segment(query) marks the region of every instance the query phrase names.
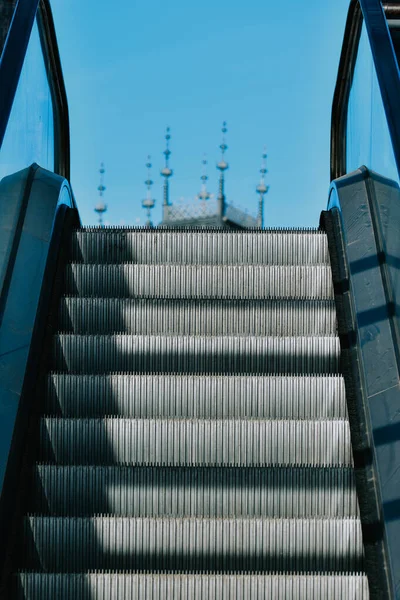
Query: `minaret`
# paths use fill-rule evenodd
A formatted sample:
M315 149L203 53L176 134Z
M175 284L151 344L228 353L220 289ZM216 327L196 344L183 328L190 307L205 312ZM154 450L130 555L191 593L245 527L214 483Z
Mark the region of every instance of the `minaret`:
M98 203L93 210L98 214L98 218L99 226L103 226L103 215L107 210L107 206L104 202L103 195L106 188L104 185L104 176L105 170L104 163L101 163L99 171L100 175L100 183L98 187L99 195L100 198Z
M152 198L151 193L151 189L153 182L151 179L151 169L152 165L150 161L151 157L148 155L148 160L146 164L148 171L148 175L147 179L145 183L147 187L147 196L142 202L142 206L146 209L147 213L147 220L145 224L146 227L152 228L153 226L152 222L150 218L151 214L151 210L155 207L155 199Z
M224 158L225 152L228 147L225 140L225 135L227 132L227 124L224 120L223 124L222 129L223 138L222 136L222 142L220 146L221 152L221 161L217 164L217 168L220 172L219 184L218 201L218 208L221 219L224 215L225 209L225 189L224 191L225 178L224 173L228 168L228 164Z
M207 183L208 177L206 173L207 165L207 161L205 157L204 158L202 162L203 167L203 171L200 179L201 179L202 183L201 190L197 197L201 200L205 201L209 199L210 198L210 194L207 190Z
M256 190L259 195L258 220L259 227L262 229L264 225L264 196L268 193L269 187L265 183L265 176L267 172L266 165L267 154L264 147L264 152L262 156L262 164L260 169L261 177L260 182L256 188Z
M169 159L171 152L169 148L169 144L171 137L170 132L170 128L167 126L165 138L166 142L166 148L163 152L165 156L165 167L161 170L161 174L164 178L163 195L163 212L165 211L165 207L170 205L169 198L169 178L173 175L173 171L169 168Z

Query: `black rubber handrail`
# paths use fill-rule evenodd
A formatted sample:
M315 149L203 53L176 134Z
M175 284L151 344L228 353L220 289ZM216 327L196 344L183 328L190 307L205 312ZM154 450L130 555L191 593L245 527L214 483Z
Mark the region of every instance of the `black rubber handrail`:
M346 173L346 134L348 102L353 78L355 64L362 25L362 14L360 5L358 0L351 0L348 12L339 66L332 106L331 129L331 153L330 176L332 181Z
M68 104L61 63L52 13L49 0L41 0L39 5L38 14L38 23L42 46L45 55L48 59L48 79L53 101L54 121L55 151L54 161L55 159L54 171L65 178L70 182L70 137Z
M387 19L400 19L400 4L399 2L391 3L385 2L384 1L383 6L385 13Z
M330 169L332 181L346 174L346 134L348 103L353 77L362 25L364 20L367 32L384 106L398 171L400 174L400 117L398 113L398 103L400 96L400 76L396 57L386 18L400 18L400 2L386 2L382 4L381 0L351 0L346 25L332 108L331 131L331 160Z
M67 99L52 13L49 0L18 0L0 61L0 88L2 92L0 96L0 148L3 141L9 119L32 29L36 15L52 100L54 119L54 172L70 180L70 150L69 115Z

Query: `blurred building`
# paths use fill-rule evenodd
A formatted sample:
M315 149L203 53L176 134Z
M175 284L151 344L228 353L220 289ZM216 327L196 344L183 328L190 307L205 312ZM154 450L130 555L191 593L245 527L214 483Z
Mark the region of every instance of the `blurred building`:
M225 174L229 166L225 159L225 154L228 147L225 138L227 129L225 121L222 127L221 158L217 165L219 176L218 196L216 197L208 191L207 159L202 159L203 171L201 177L201 190L193 201L182 203L171 203L169 185L173 173L169 163L171 153L170 146L171 137L169 127L166 133L165 165L160 174L164 177L163 196L162 219L159 227L166 228L210 228L233 229L259 229L263 228L264 199L269 189L265 183L266 167L266 153L262 154L261 179L255 190L259 196L257 209L254 215L249 214L245 211L232 205L226 197L225 192ZM149 175L146 181L147 191L147 197L142 203L147 212L147 226L151 226L150 211L154 206L155 202L151 197L151 188L152 182ZM146 163L148 168L150 163Z

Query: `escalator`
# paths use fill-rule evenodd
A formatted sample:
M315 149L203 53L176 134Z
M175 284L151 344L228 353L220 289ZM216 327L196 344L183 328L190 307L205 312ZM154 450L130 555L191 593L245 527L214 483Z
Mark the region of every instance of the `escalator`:
M83 228L68 180L69 166L65 133L67 119L54 128L60 148L51 155L55 168L34 166L11 173L0 181L0 480L2 491L0 506L0 597L19 600L160 599L338 599L397 598L400 592L398 409L400 405L397 306L400 216L400 190L396 174L351 164L360 157L352 146L344 151L353 117L353 94L357 93L357 44L373 38L377 19L373 0L351 2L334 104L332 143L332 181L327 210L322 213L320 227L312 230L199 230L120 228ZM55 40L48 2L19 2L10 28L36 21L44 49L52 49ZM61 83L50 90L56 120L67 107ZM46 72L59 69L59 60L53 47ZM396 166L397 147L394 134L389 138ZM4 125L4 148L10 139ZM30 50L28 35L23 53Z
M165 586L170 586L172 597L209 597L213 586L225 597L295 597L304 589L313 597L365 598L367 590L350 443L326 238L321 232L254 232L250 233L121 231L75 230L64 276L65 285L53 345L43 412L39 416L40 439L32 493L24 520L23 556L18 577L21 598L87 597L87 587L95 596L130 597L135 586L143 596L149 586L154 598L165 598ZM143 571L142 576L125 571Z

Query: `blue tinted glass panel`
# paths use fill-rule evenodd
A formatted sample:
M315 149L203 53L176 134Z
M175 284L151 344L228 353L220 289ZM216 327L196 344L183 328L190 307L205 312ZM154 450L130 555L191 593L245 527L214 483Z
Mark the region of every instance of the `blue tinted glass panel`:
M34 162L47 169L54 171L54 129L52 100L40 40L38 27L35 21L28 47L6 132L0 152L0 178L29 166Z
M363 165L376 172L391 179L398 181L398 174L382 100L366 29L364 24L362 30L352 86L349 99L347 124L346 169L348 173L353 171Z

